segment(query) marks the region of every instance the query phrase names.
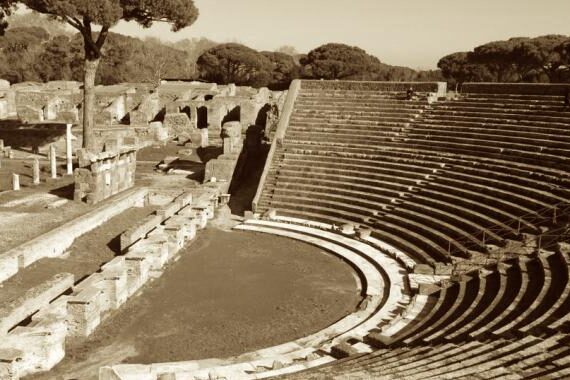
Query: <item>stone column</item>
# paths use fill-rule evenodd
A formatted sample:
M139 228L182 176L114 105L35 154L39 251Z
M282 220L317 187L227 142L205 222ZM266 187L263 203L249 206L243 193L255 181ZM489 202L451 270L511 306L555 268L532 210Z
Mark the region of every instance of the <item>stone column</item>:
M72 137L71 130L72 124L67 124L66 127L66 148L67 168L67 172L68 176L73 174L72 153Z
M12 180L13 190L18 191L16 190L20 190L20 184L19 175L14 173L12 175Z
M208 128L202 128L204 129L200 129L201 135L201 147L204 148L208 147L209 143L209 133Z
M33 162L33 184L36 185L40 184L40 168L39 161L36 157Z
M50 147L49 156L50 160L51 176L52 180L57 178L57 163L56 150L54 145L52 144Z

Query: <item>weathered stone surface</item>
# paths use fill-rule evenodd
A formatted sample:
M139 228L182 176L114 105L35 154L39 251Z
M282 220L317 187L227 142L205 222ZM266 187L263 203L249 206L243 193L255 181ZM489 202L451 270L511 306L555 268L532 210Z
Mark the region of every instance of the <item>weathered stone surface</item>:
M32 107L27 105L18 105L17 112L18 118L22 121L26 123L33 123L40 122L44 121L44 114L42 110L37 108Z
M25 294L11 302L0 307L0 336L5 334L13 327L48 304L52 300L72 287L74 282L74 275L67 273L63 273L55 276L49 280L27 291Z
M9 115L8 110L8 101L5 99L0 99L0 119L4 119L8 118Z
M167 113L164 117L163 125L168 129L171 136L173 137L177 137L180 139L189 140L191 132L191 127L190 120L185 113Z
M164 215L150 215L146 218L136 224L123 233L122 233L120 238L121 246L121 250L124 251L138 240L144 237L150 231L154 228L164 220Z
M136 167L136 147L130 146L121 148L116 140L108 140L105 144L105 151L101 153L97 154L90 153L82 149L78 150L77 154L80 167L74 170L75 186L74 199L79 200L84 200L91 204L99 202L109 197L134 186L134 182Z
M101 314L99 299L102 293L101 289L94 287L90 287L77 294L70 297L67 304L68 318L68 327L69 335L73 337L87 337L93 332L100 323L100 312Z
M0 90L6 90L10 89L10 82L6 80L2 79L0 79Z

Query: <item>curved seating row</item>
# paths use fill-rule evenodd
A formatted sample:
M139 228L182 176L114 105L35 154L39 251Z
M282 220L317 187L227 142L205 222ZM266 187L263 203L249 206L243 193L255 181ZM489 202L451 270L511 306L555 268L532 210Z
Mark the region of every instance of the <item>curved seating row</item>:
M352 265L360 275L361 293L364 298L358 309L343 319L319 332L297 340L225 360L210 359L201 361L170 363L156 363L147 366L137 365L119 365L106 368L107 374L111 373L119 379L155 379L169 373L178 378L194 378L224 376L228 378L250 379L267 377L297 371L330 362L345 354L344 347L350 346L351 353L360 352L365 353L373 350L362 341L364 336L385 325L404 310L410 302L408 285L402 265L393 257L382 252L364 238L360 239L334 232L331 225L313 223L305 220L281 218L278 220L250 220L234 228L238 230L259 233L267 233L299 240L318 246L342 258Z
M442 270L440 264L451 263L456 270L438 285L418 289L406 311L362 338L374 351L321 365L310 370L284 376L288 379L359 378L398 379L516 379L561 378L570 375L570 365L567 333L570 329L570 248L554 238L547 238L570 208L570 113L561 111L563 97L466 94L457 99L430 104L421 100L408 102L397 96L364 91L303 89L302 85L284 142L277 150L264 186L258 212L275 211L284 218L302 218L332 224L348 223L371 229L373 238L389 243L419 263L433 266L435 275ZM423 267L409 279L422 275Z

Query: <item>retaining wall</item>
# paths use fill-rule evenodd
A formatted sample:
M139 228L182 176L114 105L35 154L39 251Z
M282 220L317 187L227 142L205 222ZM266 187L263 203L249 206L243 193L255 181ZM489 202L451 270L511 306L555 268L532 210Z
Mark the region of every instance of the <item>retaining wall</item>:
M486 94L501 94L524 95L555 95L564 96L569 89L570 91L570 84L530 83L472 83L471 82L462 84L461 93Z
M393 82L371 81L349 81L337 80L333 81L327 80L303 80L301 86L302 90L324 90L367 91L390 92L405 92L412 86L416 92L436 93L438 97L446 97L447 87L447 82Z
M15 248L0 254L0 283L15 275L20 269L28 266L42 258L49 257L56 257L62 255L68 247L70 247L76 238L90 231L115 216L132 207L144 205L147 189L136 189L122 194L108 201L108 203L59 227Z
M197 230L205 228L208 220L212 218L220 194L213 189L206 188L193 204L193 195L188 192L181 194L124 234L129 244L125 254L117 257L102 266L100 270L74 285L73 275L61 273L53 279L29 291L23 296L0 309L0 380L14 380L36 372L50 370L65 357L65 343L71 339L88 337L112 311L120 307L148 281L161 275L166 264L174 259L187 240L194 239ZM17 325L33 314L31 322L23 327ZM72 292L66 295L69 288Z
M280 145L284 138L292 114L294 109L294 105L301 87L301 81L296 79L292 81L285 101L275 134L269 151L266 160L263 172L262 173L256 193L252 202L252 211L256 212L257 205L261 196L266 179L271 167L274 155L278 144Z
M1 307L0 314L0 320L2 331L0 331L0 380L12 380L35 372L49 370L63 358L65 354L64 348L67 329L65 308L66 304L66 296L60 296L73 286L74 275L62 273L28 291L25 295ZM32 316L31 321L25 325L17 326L23 321Z

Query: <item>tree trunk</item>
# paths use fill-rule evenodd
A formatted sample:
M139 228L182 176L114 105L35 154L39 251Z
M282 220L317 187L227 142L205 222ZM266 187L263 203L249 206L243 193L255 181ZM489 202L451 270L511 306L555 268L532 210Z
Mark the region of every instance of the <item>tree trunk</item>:
M92 151L95 147L94 136L93 132L95 125L94 125L95 91L95 79L100 60L100 58L86 58L84 66L84 92L83 115L83 148Z

